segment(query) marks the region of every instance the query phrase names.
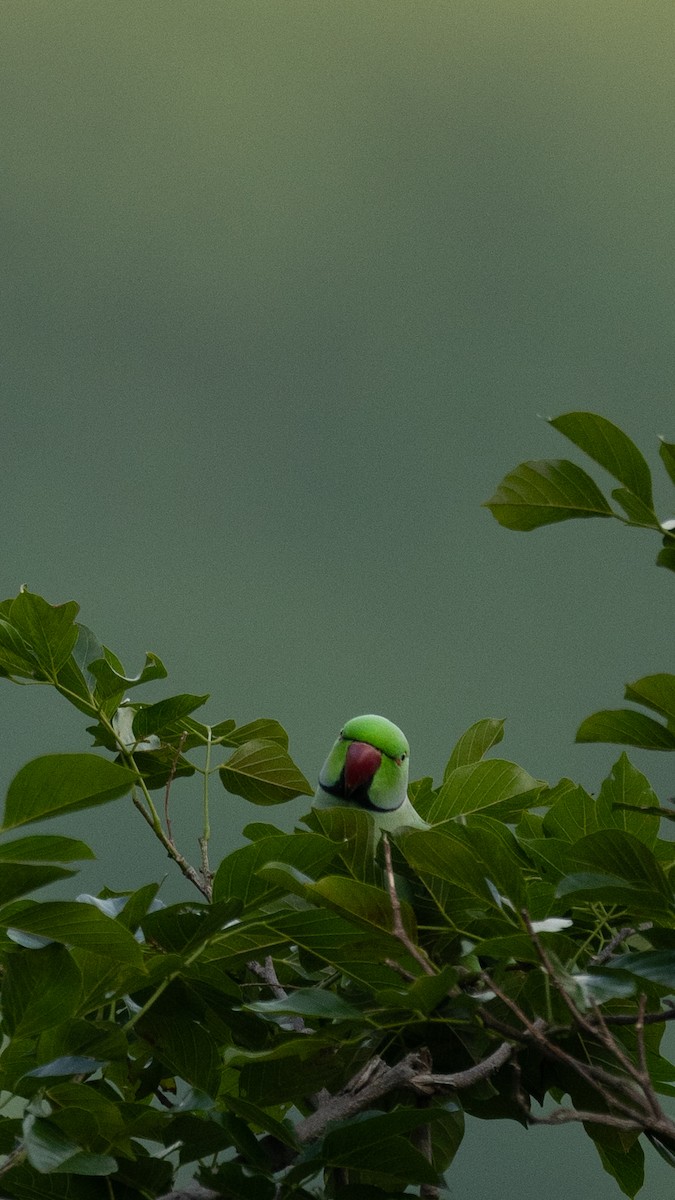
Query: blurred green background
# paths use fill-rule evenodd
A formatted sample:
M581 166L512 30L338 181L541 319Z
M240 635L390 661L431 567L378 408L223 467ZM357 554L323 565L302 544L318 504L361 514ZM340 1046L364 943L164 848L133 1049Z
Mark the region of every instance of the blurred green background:
M669 667L672 579L652 566L658 539L605 522L578 523L525 535L506 533L480 506L506 471L525 458L567 456L568 444L538 417L589 408L621 424L655 463L658 433L675 440L673 393L675 19L671 0L650 3L522 0L329 0L143 0L5 0L0 10L2 203L2 596L25 584L54 602L78 599L84 621L136 671L147 648L166 659L170 691L211 692L204 719L278 717L290 732L292 752L311 781L342 722L360 711L381 711L405 728L413 747L412 774L438 774L458 734L480 716L508 716L504 753L549 781L568 773L594 791L619 751L573 745L574 728L589 711L618 705L625 680ZM455 1194L595 1198L617 1195L578 1129L525 1132L473 1124L450 1177ZM91 842L100 857L69 889L125 888L165 873L167 863L126 801L60 823ZM30 756L88 746L82 719L48 691L1 687L2 786ZM238 843L250 818L293 823L307 805L257 811L220 793L214 796L214 856ZM174 822L188 855L196 848L198 796L189 783L174 786ZM666 757L635 754L663 798L673 791ZM667 1169L657 1160L645 1198L672 1194ZM675 511L661 470L656 502L664 517ZM164 893L186 894L177 880Z

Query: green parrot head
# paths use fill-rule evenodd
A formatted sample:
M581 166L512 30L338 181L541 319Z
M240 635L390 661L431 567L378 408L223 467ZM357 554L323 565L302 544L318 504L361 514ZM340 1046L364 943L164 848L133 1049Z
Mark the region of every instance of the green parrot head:
M409 745L402 731L386 718L371 714L353 718L343 727L320 772L315 801L320 807L343 805L361 807L375 816L395 813L404 806L408 807L407 795L409 764Z

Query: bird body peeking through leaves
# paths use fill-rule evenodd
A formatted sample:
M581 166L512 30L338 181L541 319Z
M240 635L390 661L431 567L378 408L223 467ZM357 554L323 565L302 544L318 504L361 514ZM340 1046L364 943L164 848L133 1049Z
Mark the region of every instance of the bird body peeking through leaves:
M409 767L409 745L402 731L388 719L373 714L353 718L345 724L321 769L314 804L320 808L340 806L360 808L370 813L379 832L392 832L404 827L423 829L430 828L413 807L407 795Z

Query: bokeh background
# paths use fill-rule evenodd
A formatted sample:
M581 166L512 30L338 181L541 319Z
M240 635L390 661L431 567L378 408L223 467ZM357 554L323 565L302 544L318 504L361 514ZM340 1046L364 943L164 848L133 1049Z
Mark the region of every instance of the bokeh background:
M655 465L658 433L675 440L674 375L675 22L671 0L601 0L375 0L115 0L4 0L0 10L3 306L1 394L2 596L14 595L23 582L53 602L78 599L84 620L135 672L149 648L166 660L170 680L136 695L150 700L179 690L212 693L204 719L277 717L290 732L293 755L312 781L340 724L360 711L381 711L403 726L413 746L413 774L439 774L457 735L482 715L508 717L503 753L549 781L566 773L595 791L619 751L573 744L575 727L589 711L619 704L624 681L671 666L672 577L652 566L659 540L611 522L582 522L522 535L501 530L482 506L506 471L525 458L578 456L540 417L589 408L623 425ZM578 1129L524 1131L472 1123L451 1175L453 1195L605 1199L618 1194ZM130 888L168 868L130 804L120 801L59 824L91 842L99 857L69 889ZM0 690L3 787L26 760L40 753L88 748L83 719L46 690L5 685ZM214 793L214 856L240 843L246 820L271 818L290 829L307 805L260 811ZM199 800L189 782L173 789L174 823L188 855L196 848ZM663 798L674 791L666 756L632 754ZM644 1196L654 1200L673 1194L667 1168L654 1158ZM673 514L672 489L658 466L658 511ZM168 879L164 895L184 895L183 881Z

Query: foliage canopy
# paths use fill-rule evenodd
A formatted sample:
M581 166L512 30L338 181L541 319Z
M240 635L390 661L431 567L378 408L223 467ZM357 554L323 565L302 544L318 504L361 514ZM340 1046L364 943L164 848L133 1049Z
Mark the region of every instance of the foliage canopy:
M675 1165L675 1126L661 1100L675 1096L675 1069L661 1048L675 989L675 844L661 835L661 820L674 818L623 751L595 797L567 778L549 785L508 760L492 755L504 736L502 720L482 719L459 738L439 784L426 777L411 785L411 799L431 829L400 831L377 840L369 813L341 808L311 811L290 835L265 819L247 825L248 844L210 865L210 804L220 787L265 809L313 791L289 754L286 733L276 720L203 724L196 715L208 697L182 693L151 703L135 698L143 684L167 678L161 659L151 653L136 676L78 620L77 603L53 605L26 590L0 604L0 674L9 681L52 686L85 717L94 750L38 757L19 770L6 795L0 845L0 960L2 971L0 1190L16 1200L154 1200L174 1187L177 1167L187 1167L208 1195L275 1200L331 1195L370 1200L410 1193L435 1197L462 1139L464 1115L530 1124L581 1121L618 1188L632 1198L643 1184L645 1139ZM624 432L596 414L576 412L550 422L620 483L607 500L591 476L571 461L524 463L506 476L487 506L504 526L521 531L572 517L609 517L659 533L659 565L675 570L675 534L654 515L650 467ZM108 891L70 901L34 899L35 890L76 873L73 864L94 856L83 842L59 835L23 833L23 826L91 806L130 801L186 879L186 899L165 906L155 881L123 894ZM642 707L598 712L583 722L576 737L663 750L675 748L675 676L658 673L627 685L625 699ZM192 863L175 843L170 818L170 787L178 776L193 776L204 800L198 859ZM660 457L675 483L675 445L663 442Z

